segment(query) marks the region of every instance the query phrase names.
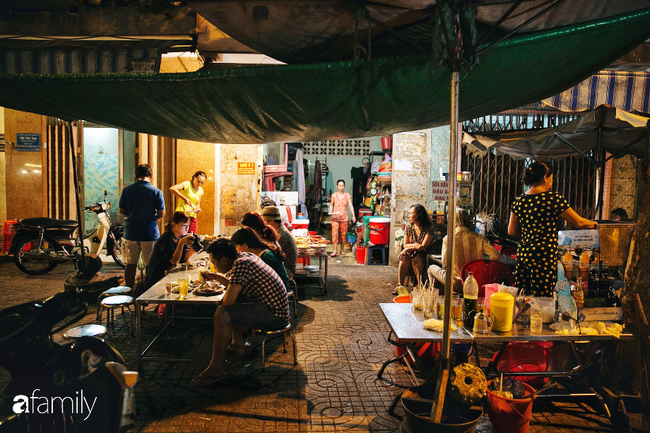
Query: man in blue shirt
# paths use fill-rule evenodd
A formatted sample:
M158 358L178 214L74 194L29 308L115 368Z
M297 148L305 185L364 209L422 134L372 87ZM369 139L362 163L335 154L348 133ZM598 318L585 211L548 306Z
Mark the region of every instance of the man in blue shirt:
M165 214L164 198L162 192L151 184L152 170L148 164L142 164L135 169L136 181L123 189L119 202L119 213L125 216L124 231L124 255L126 260L125 277L125 284L133 289L138 260L141 252L145 265L147 265L153 249L154 244L160 235L157 220L163 218Z

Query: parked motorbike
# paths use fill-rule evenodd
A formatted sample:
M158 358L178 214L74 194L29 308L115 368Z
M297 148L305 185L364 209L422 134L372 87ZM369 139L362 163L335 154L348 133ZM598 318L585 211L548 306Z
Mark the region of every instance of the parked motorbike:
M0 311L0 365L11 374L11 381L2 391L2 397L15 414L3 419L0 415L0 433L41 432L135 432L135 403L133 393L133 386L137 380L137 372L127 372L124 360L118 351L105 341L95 337L85 337L62 343L56 343L51 336L86 316L87 304L83 298L83 292L76 288L70 288L43 301L29 302ZM53 328L64 321L63 325Z
M73 261L78 269L84 268L78 265L81 258L79 241L75 233L79 226L77 220L63 220L48 218L30 218L21 220L14 226L15 232L8 254L13 254L16 266L22 271L31 275L42 275L54 269L59 263ZM107 212L111 207L110 201L106 201L106 190L104 200L85 207L83 211L95 213L99 219L100 224L84 237L83 244L87 252L97 255L106 247L107 254L111 255L114 261L122 267L126 266L122 254L122 244L123 226L112 224L110 216ZM92 268L95 272L99 270Z

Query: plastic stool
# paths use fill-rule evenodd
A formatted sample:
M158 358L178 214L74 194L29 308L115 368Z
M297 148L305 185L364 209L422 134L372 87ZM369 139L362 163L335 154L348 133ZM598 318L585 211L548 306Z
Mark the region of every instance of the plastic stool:
M256 333L263 334L262 347L262 366L261 370L265 372L265 343L267 336L272 335L277 335L282 334L283 338L284 352L287 353L287 347L286 340L287 334L291 337L293 345L294 361L294 365L298 365L297 357L296 340L292 330L291 324L289 322L284 328L271 330L256 329L252 329L251 335L250 346L253 347L254 340Z
M366 247L367 260L366 265L388 265L388 259L387 255L388 245L375 245ZM373 252L376 250L380 250L382 255L382 262L373 264L372 261Z
M105 291L100 294L98 298L96 320L99 321L100 304L103 299L112 296L125 295L131 292L131 288L127 286L116 286Z
M88 324L75 327L70 329L64 334L64 338L71 340L86 337L103 337L107 332L107 328L104 326L96 324Z
M129 312L129 319L131 327L131 335L134 335L133 312L130 307L134 302L133 297L124 295L117 295L115 296L111 296L102 300L100 304L100 309L98 312L99 318L99 322L101 325L101 317L104 310L107 312L107 325L113 327L114 327L114 309L120 307L123 315L125 306Z

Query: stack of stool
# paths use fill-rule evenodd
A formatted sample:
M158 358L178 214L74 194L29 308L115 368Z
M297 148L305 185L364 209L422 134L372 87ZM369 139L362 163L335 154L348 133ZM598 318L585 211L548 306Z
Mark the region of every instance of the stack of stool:
M388 244L380 245L376 245L368 244L366 248L366 265L388 265ZM381 262L376 263L372 263L373 255L374 251L381 251Z
M133 312L130 306L134 304L134 298L125 294L130 293L131 288L127 286L117 286L103 292L99 297L98 301L97 320L101 326L102 311L106 311L107 315L107 326L114 327L114 309L120 307L123 315L125 307L129 310L129 319L131 330L131 335L134 335Z

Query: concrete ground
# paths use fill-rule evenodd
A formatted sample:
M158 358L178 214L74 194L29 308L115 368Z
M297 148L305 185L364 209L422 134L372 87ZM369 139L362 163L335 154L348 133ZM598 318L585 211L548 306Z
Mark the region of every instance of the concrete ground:
M230 376L225 382L203 389L194 388L188 382L208 365L212 334L210 321L178 322L171 333L152 349L154 354L192 356L196 362L147 362L136 386L138 430L144 432L168 432L357 431L397 431L401 423L387 413L394 399L412 385L401 364L389 365L382 381L375 377L383 362L393 356L393 347L386 342L389 328L377 304L392 301L391 291L396 285L397 271L394 267L357 265L353 257L348 255L330 260L329 292L324 296L317 288L305 288L299 300L298 318L293 320L298 346L298 365L294 367L292 349L283 354L281 338L267 345L268 361L266 372L261 372L260 348L256 345L251 356L244 358L226 358L226 368ZM530 432L594 432L613 431L607 419L584 403L545 404L536 402ZM34 277L21 273L10 260L4 261L0 257L0 309L24 302L49 296L61 290L65 279L72 271L71 266L60 266L46 276ZM128 331L127 316L118 315L111 339L125 358L130 369L136 369L135 339ZM150 306L142 320L144 339L151 338L162 326L157 315ZM493 429L486 416L477 431L490 433ZM10 413L10 402L0 400L0 416ZM84 323L95 322L95 308L92 304ZM213 311L188 309L192 316L211 315ZM103 271L119 274L120 269L108 262ZM8 374L0 368L0 389L8 380ZM396 413L403 416L403 409L399 406Z

